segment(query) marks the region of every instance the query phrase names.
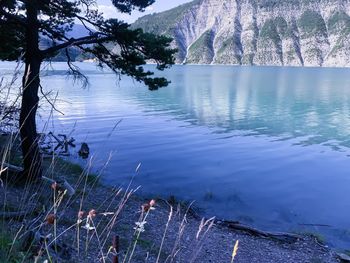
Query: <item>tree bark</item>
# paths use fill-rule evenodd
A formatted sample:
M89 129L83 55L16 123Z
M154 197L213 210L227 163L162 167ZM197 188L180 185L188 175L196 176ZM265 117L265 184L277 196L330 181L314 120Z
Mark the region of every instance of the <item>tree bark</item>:
M25 69L22 81L23 88L21 109L19 125L20 129L22 152L24 169L23 174L27 179L36 179L41 176L42 162L39 150L37 129L36 128L36 114L39 100L38 93L40 82L40 68L42 60L39 48L38 10L38 5L37 0L25 1L27 17L27 22L28 26L26 30L26 48L24 56L25 64Z

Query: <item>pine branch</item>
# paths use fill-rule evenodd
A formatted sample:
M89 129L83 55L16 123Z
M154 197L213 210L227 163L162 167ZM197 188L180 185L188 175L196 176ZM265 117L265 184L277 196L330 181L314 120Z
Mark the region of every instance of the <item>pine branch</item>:
M12 14L7 12L2 9L4 8L0 8L0 15L2 15L9 20L13 20L11 21L16 22L25 27L28 27L28 25L26 21L23 16Z
M114 38L110 36L103 37L99 37L100 33L96 33L92 35L79 38L76 39L72 38L67 41L55 46L46 49L41 51L42 57L47 57L56 52L62 49L69 48L67 47L82 45L95 44L105 42L112 41Z

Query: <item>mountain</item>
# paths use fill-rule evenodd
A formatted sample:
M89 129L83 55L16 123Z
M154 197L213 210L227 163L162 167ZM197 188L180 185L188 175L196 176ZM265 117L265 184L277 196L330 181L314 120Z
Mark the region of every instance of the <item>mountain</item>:
M78 38L82 37L87 36L90 34L90 30L95 33L95 30L91 29L87 29L85 26L78 24L74 24L71 31L67 32L66 34L68 38ZM79 48L75 47L69 47L68 50L69 55L72 61L82 61L95 58L92 55L88 54L84 54ZM51 61L60 62L66 62L67 60L66 51L64 50L60 50L56 56L50 59ZM41 49L45 49L48 48L52 46L52 42L49 38L42 36L41 36L39 45Z
M72 30L67 33L67 36L71 38L78 38L86 36L89 36L90 32L95 32L95 30L90 28L88 30L85 26L78 24L74 24L72 28Z
M350 0L196 0L191 2L161 13L147 15L138 19L132 26L136 28L141 28L145 31L171 36L174 40L172 45L179 50L176 59L177 63L210 64L265 65L312 66L334 66L343 67L350 66Z

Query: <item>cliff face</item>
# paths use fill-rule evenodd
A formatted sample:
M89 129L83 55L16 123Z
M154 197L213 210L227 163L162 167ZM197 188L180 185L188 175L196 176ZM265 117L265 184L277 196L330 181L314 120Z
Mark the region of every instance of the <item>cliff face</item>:
M177 63L212 64L266 65L319 66L350 66L350 15L350 0L197 0L162 13L144 16L136 21L132 26L142 28L146 31L161 34L165 34L174 38L173 44L179 51L177 57Z

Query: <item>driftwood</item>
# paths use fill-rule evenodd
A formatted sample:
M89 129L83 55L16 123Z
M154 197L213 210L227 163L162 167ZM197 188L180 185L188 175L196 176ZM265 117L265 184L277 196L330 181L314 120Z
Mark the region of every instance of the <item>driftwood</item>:
M254 228L250 226L244 225L238 222L233 222L223 220L225 221L217 221L216 224L227 227L230 229L235 230L246 232L254 236L261 237L269 238L280 241L289 243L293 243L303 238L301 235L294 234L290 233L280 232L272 232L264 231Z
M56 154L58 155L69 156L70 154L69 149L70 147L74 148L76 147L75 143L74 145L75 139L71 137L72 138L68 138L68 136L64 134L60 134L56 135L52 133L54 132L50 132L47 134L43 133L39 134L40 136L39 146L43 153L47 155L51 155L51 156Z
M74 148L75 146L74 141L76 140L73 138L68 139L66 135L62 134L58 134L58 136L56 136L51 132L49 132L49 136L50 134L57 142L57 144L53 151L55 151L60 148L65 150L63 152L67 153L68 151L68 147L70 146ZM63 139L59 139L60 136Z
M67 195L71 196L75 194L75 191L73 187L67 182L65 178L62 177L58 179L53 179L43 176L42 175L42 180L49 182L51 184L56 183L58 187L67 190ZM23 168L21 167L6 163L4 163L3 166L9 170L15 173L19 173L23 171Z
M346 254L342 253L338 253L336 254L338 258L339 258L341 262L350 262L350 256Z
M15 173L19 173L23 171L23 169L21 167L6 163L3 163L3 167L6 168L7 168L7 170Z
M254 236L268 238L288 243L293 243L303 238L303 236L291 233L277 232L273 232L263 231L250 226L244 225L237 221L215 220L215 224L222 227L226 227L232 230L244 232ZM187 210L187 214L188 213L194 218L200 220L202 217L192 205L188 206L180 203L176 201L175 197L170 197L169 201L161 198L157 200L162 201L168 205L176 206L177 205Z

